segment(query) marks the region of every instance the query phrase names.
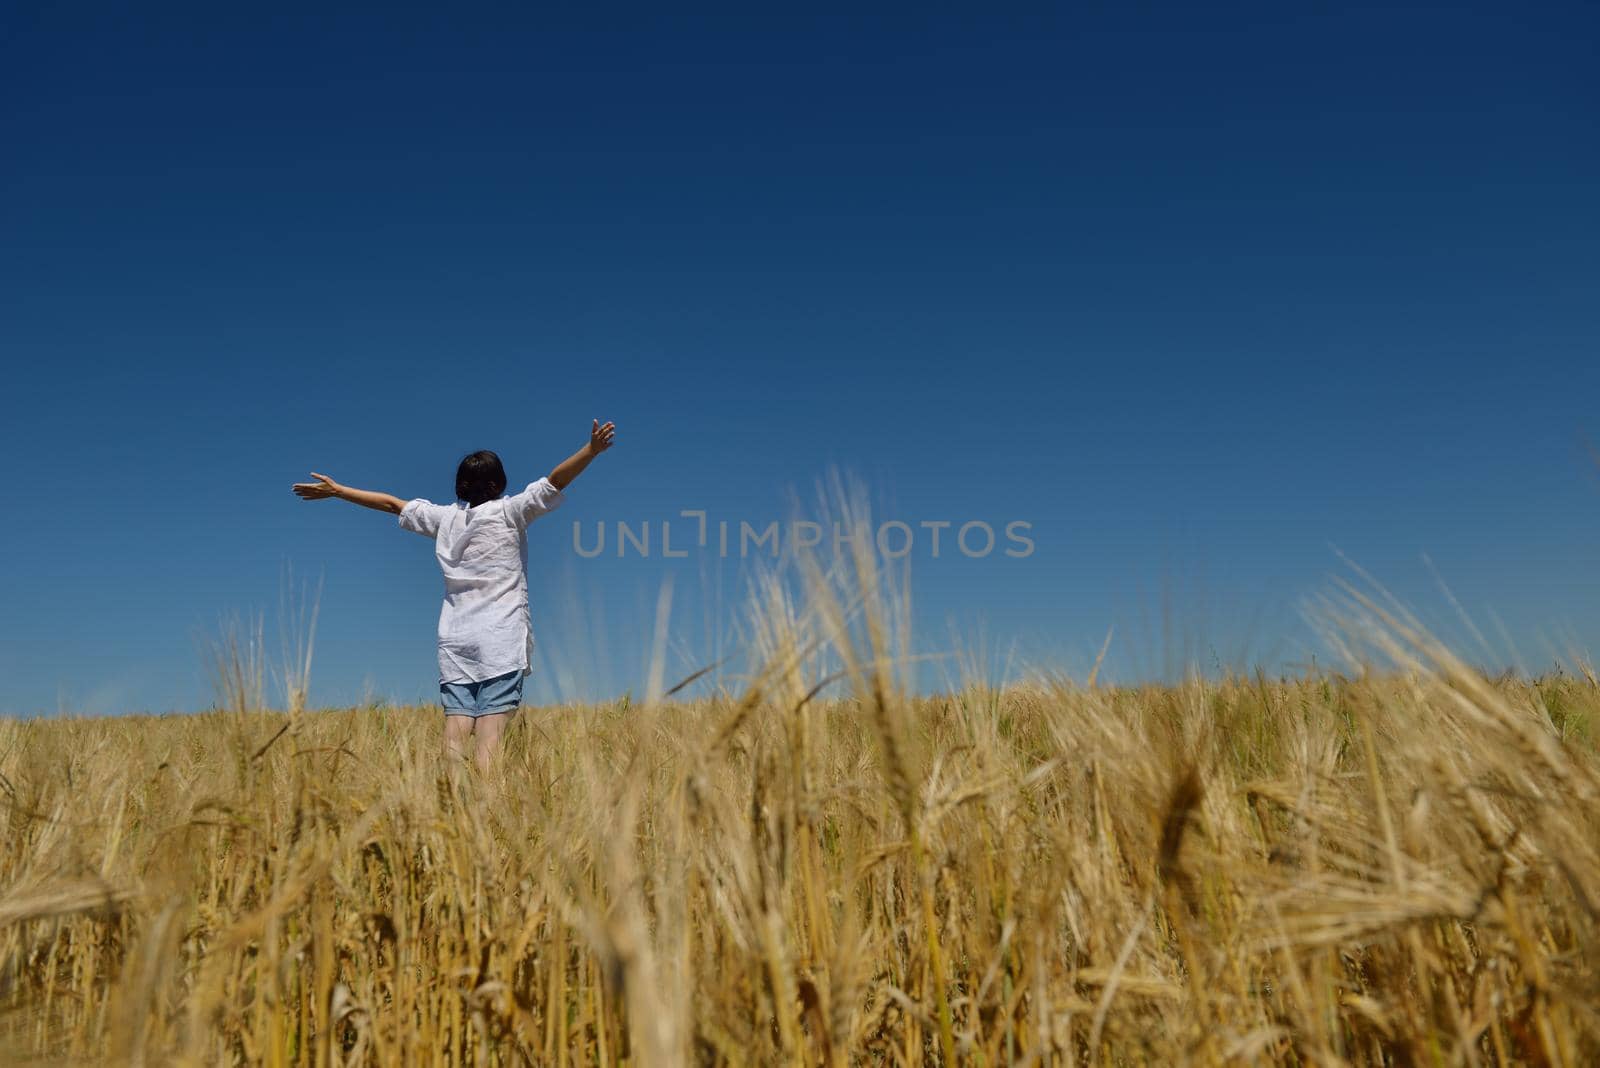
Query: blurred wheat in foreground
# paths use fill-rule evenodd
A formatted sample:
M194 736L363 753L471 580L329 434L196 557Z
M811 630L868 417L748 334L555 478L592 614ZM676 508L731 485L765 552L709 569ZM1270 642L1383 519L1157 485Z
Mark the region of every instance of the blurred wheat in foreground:
M1397 611L1357 593L1325 608L1331 635L1375 670L1352 677L1196 682L1172 688L1118 689L1058 683L909 698L895 682L886 619L826 592L799 610L775 586L752 638L762 665L745 689L720 699L526 710L513 728L501 766L488 778L442 765L434 708L1 722L0 1060L180 1065L501 1064L1600 1064L1600 780L1590 730L1600 699L1593 679L1488 680L1451 658ZM813 694L827 658L846 689Z

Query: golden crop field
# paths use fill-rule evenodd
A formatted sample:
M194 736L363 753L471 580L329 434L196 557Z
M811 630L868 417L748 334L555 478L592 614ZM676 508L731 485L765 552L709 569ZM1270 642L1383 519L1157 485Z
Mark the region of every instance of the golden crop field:
M877 610L826 596L801 609L774 593L752 641L766 668L720 698L525 709L490 775L443 761L435 708L1 721L0 1058L7 1062L191 1065L983 1064L1588 1065L1600 1063L1600 771L1591 730L1600 700L1594 678L1487 679L1454 659L1376 595L1354 594L1329 610L1340 639L1383 670L1343 677L1201 679L1169 688L1114 688L1067 680L912 697L899 686L892 630ZM846 689L813 694L830 656Z

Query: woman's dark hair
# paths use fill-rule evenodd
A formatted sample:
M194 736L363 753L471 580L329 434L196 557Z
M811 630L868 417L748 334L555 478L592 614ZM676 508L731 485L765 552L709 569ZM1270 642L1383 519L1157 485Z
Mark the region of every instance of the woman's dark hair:
M506 477L499 457L492 451L480 450L463 458L458 467L455 490L458 498L467 502L469 506L476 506L499 497L504 493L507 483Z

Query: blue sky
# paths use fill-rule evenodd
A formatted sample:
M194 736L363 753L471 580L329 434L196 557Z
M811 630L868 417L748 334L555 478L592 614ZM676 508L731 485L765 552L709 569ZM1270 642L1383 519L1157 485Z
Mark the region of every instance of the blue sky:
M621 443L576 484L566 509L532 529L534 622L546 657L532 695L601 696L639 684L661 584L674 584L673 670L695 667L741 582L738 560L579 557L571 523L662 522L689 508L764 525L833 467L859 475L883 520L1030 523L1031 557L910 556L922 647L949 650L951 630L1024 661L1082 670L1111 626L1118 677L1160 674L1182 659L1277 666L1308 654L1296 605L1341 569L1334 545L1434 616L1438 573L1509 658L1540 668L1555 649L1600 647L1600 487L1585 442L1599 440L1600 84L1592 62L1600 16L1585 6L1048 6L518 10L123 5L22 10L0 46L0 342L5 384L0 456L9 501L0 530L0 711L204 708L210 698L195 640L232 612L274 611L287 569L324 582L313 700L431 700L438 579L427 543L373 512L294 500L288 486L313 468L358 486L447 500L461 453L496 448L515 482L536 478L582 442L591 416L618 422Z

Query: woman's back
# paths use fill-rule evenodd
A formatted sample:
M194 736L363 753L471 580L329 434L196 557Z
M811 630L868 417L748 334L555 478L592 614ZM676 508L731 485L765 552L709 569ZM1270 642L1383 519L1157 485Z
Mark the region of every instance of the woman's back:
M407 503L400 514L401 527L435 539L435 554L444 579L445 591L439 622L439 659L442 682L477 682L513 671L527 671L531 661L532 636L527 597L526 526L559 506L564 496L546 479L540 479L515 495L468 506L464 500L442 506L419 498Z

